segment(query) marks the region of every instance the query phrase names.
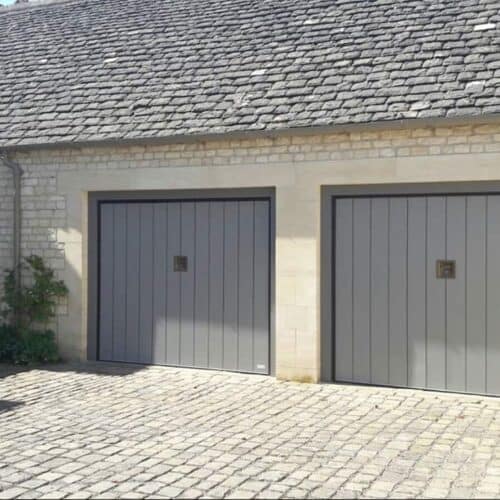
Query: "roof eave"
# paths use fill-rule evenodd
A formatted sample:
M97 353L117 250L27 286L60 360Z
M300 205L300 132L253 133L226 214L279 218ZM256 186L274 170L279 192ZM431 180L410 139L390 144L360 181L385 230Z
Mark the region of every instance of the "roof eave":
M66 141L17 145L0 145L1 149L7 152L19 152L44 149L60 149L64 148L79 149L91 147L109 147L139 145L188 143L259 138L268 138L288 136L332 134L349 132L406 129L489 124L500 122L500 113L449 117L417 118L392 120L363 123L355 123L305 127L297 127L278 129L250 130L216 133L184 134L166 136L135 138L118 138L82 141Z

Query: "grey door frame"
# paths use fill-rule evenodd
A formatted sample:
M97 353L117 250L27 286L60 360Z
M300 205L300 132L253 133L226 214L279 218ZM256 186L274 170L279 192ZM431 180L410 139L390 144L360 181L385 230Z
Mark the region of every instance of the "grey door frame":
M321 236L320 253L321 279L320 288L321 292L320 305L320 377L323 382L335 382L335 284L335 200L342 198L346 198L416 196L444 196L463 195L500 194L500 181L466 181L462 182L387 184L327 186L321 186Z
M275 376L275 233L275 190L272 186L267 188L211 189L140 191L105 191L88 193L88 236L87 240L88 262L88 276L87 297L88 302L87 323L87 360L92 361L99 361L99 307L100 303L99 288L99 269L100 227L99 208L101 203L112 202L158 202L209 201L268 200L270 208L269 213L269 243L269 355L270 376Z

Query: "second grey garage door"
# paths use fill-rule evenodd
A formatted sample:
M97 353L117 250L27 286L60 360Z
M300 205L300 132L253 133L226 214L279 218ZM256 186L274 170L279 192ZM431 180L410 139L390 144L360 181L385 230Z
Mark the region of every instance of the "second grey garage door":
M270 310L269 304L270 250L270 200L258 200L217 201L106 202L100 203L99 359L106 360L231 370L269 374Z
M338 381L500 395L500 195L447 196L376 197L370 198L338 198L335 203L335 376Z

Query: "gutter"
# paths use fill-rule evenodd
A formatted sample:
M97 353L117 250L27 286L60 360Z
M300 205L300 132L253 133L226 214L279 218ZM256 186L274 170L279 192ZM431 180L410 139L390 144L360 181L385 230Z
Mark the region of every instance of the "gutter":
M20 165L15 161L10 159L8 155L4 151L0 150L0 162L4 164L13 174L14 192L13 209L14 213L13 238L14 277L16 290L19 290L21 286L21 206L21 178L24 172Z

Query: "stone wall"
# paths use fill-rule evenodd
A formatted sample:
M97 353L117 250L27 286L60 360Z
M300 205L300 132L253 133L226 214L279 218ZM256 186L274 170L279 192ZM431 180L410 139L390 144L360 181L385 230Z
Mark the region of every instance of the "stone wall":
M137 179L137 188L145 189L141 170L151 176L155 168L166 181L150 184L156 189L178 187L173 176L185 178L179 187L189 187L189 175L193 176L193 187L226 187L251 186L253 177L256 186L274 186L276 175L290 174L287 188L283 187L277 206L278 233L285 234L297 244L301 236L285 228L288 218L296 218L290 224L296 227L302 214L295 217L294 197L311 197L321 183L400 182L432 182L438 180L474 179L476 164L471 158L500 157L500 123L485 125L374 130L353 132L205 141L173 144L58 148L33 150L16 154L15 158L26 171L22 181L23 211L23 251L25 255L36 253L42 255L65 279L68 260L65 250L68 240L57 235L73 224L68 223L67 196L68 186L61 190L60 177L63 173L82 175L93 181L94 190L100 189L99 179L107 177L105 190L114 186L108 175L121 172L129 179ZM12 185L10 173L5 167L0 167L0 268L11 265L12 213ZM318 331L316 312L319 303L316 281L307 284L314 288L307 307L314 320L304 323L299 298L281 311L297 318L295 326L290 318L282 319L297 336L302 329ZM280 297L280 288L298 287L297 275L286 267L285 248L278 243L277 293ZM454 179L449 169L435 175L432 169L438 158L446 158L469 170ZM319 174L312 185L301 188L293 179L304 174L306 167ZM319 228L318 204L315 199L307 224L315 225L312 241ZM500 163L496 172L490 168L480 178L500 179ZM83 350L73 346L67 350L69 356L83 356ZM69 186L75 192L85 193L87 186ZM319 358L316 339L314 351L305 357ZM251 169L252 175L242 184L239 175L245 176ZM425 159L424 168L412 163L417 159ZM302 269L301 273L319 272L316 264L313 269ZM391 172L402 172L401 179L392 179ZM295 360L301 347L295 339ZM295 362L290 361L282 365L291 368ZM317 372L316 367L312 372L305 370L307 376ZM133 189L136 184L128 182L128 189ZM63 305L60 312L64 316L67 311ZM208 180L201 182L202 171ZM78 269L86 269L83 263ZM120 189L118 180L115 189Z
M500 152L500 124L487 125L376 131L278 137L271 139L241 139L226 141L210 141L164 145L109 147L90 147L41 150L18 154L16 158L26 171L23 180L23 250L25 254L38 253L47 259L57 269L64 269L64 248L57 241L53 227L58 227L65 217L65 199L57 191L57 172L82 169L98 173L102 170L161 167L186 167L228 165L261 165L264 169L267 163L291 165L297 162L339 161L362 159ZM11 265L12 201L12 187L11 176L5 167L0 167L0 268Z

